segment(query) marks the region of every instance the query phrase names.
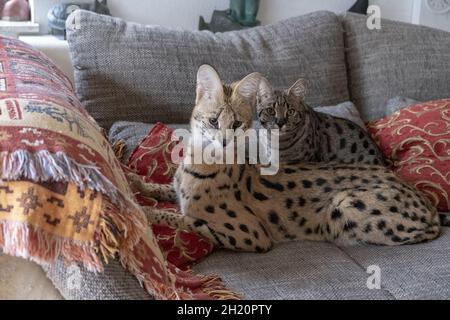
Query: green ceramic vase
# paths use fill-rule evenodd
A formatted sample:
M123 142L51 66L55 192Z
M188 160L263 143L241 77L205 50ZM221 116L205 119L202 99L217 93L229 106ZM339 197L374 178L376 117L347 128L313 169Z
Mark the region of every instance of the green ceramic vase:
M230 0L231 17L234 21L239 23L244 26L255 26L257 23L256 18L259 8L260 0Z

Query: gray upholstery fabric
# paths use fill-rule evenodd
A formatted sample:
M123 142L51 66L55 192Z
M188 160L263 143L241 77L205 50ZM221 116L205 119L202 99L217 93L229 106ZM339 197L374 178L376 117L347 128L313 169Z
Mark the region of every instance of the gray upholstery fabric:
M366 268L370 265L378 265L381 269L381 287L388 291L397 299L450 299L450 235L449 228L443 228L443 234L437 239L428 243L402 247L364 247L344 248L343 250L362 267Z
M231 289L243 294L245 299L450 299L450 246L448 246L450 235L448 228L443 228L443 233L440 238L431 242L409 246L391 247L362 246L341 248L329 243L313 242L292 242L279 245L267 254L255 254L218 251L193 268L200 273L217 273ZM366 285L368 277L367 268L373 265L379 266L381 271L381 289L369 290Z
M369 290L366 285L368 274L356 264L352 260L349 256L333 244L316 242L291 242L276 246L273 250L265 254L238 253L229 251L219 251L213 254L195 267L194 270L203 273L216 273L221 277L230 289L242 294L245 299L274 299L278 300L293 299L320 299L324 300L347 299L392 299L391 295L386 290Z
M108 128L115 122L123 120L134 121L177 123L188 123L195 98L195 77L199 66L206 63L215 67L226 84L235 81L254 71L262 72L272 81L276 88L287 88L302 76L308 80L309 93L307 99L312 106L337 104L349 100L342 28L339 18L331 12L318 12L294 18L271 25L240 31L214 34L210 32L176 30L155 26L145 26L126 22L120 19L82 11L78 13L79 29L68 24L68 39L72 61L74 65L76 93L89 112L103 127Z
M346 47L349 84L352 100L360 111L364 120L374 120L384 116L384 108L389 98L396 96L402 96L421 101L426 101L450 97L450 33L426 27L397 22L382 20L381 30L369 30L366 25L367 17L355 14L348 14L343 19L346 38Z
M419 101L412 99L398 96L388 100L385 107L385 111L382 117L391 115L391 114L411 105L418 103L419 103Z
M327 106L314 108L315 111L328 114L337 117L349 120L355 123L361 127L361 128L366 129L366 127L363 121L359 112L353 103L349 101L342 103L335 106Z
M55 265L49 266L44 266L47 275L65 299L70 300L153 300L153 298L146 290L142 288L137 279L122 266L118 261L112 260L106 265L103 273L92 273L83 268L78 268L76 265L68 266L60 259Z

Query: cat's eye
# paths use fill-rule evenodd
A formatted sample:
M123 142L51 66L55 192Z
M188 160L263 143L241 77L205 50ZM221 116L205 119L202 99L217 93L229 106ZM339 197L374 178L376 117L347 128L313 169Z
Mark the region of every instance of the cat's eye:
M288 116L292 116L296 114L297 111L294 109L288 109L287 114Z
M218 119L216 118L210 118L209 121L210 124L215 127L218 125Z
M267 114L271 116L274 116L275 114L276 113L274 108L267 108L266 111Z

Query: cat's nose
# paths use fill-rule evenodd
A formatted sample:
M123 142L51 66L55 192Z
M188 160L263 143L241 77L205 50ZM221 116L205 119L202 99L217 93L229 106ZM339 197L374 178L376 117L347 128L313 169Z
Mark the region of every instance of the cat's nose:
M233 125L233 129L235 130L241 127L242 123L241 121L234 121Z
M276 122L277 125L280 130L286 123L286 120L284 119L277 119Z

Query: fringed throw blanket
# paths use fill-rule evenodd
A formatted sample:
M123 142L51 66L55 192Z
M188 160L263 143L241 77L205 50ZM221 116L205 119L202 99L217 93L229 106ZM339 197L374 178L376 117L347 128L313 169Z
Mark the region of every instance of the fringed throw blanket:
M113 151L96 122L89 116L75 96L69 80L43 55L17 40L0 37L0 249L5 253L30 259L42 264L54 263L60 256L68 262L76 262L93 271L102 271L107 260L118 258L156 298L166 299L189 298L222 298L224 289L220 282L212 277L201 277L180 270L167 262L139 206L135 204L134 198Z

